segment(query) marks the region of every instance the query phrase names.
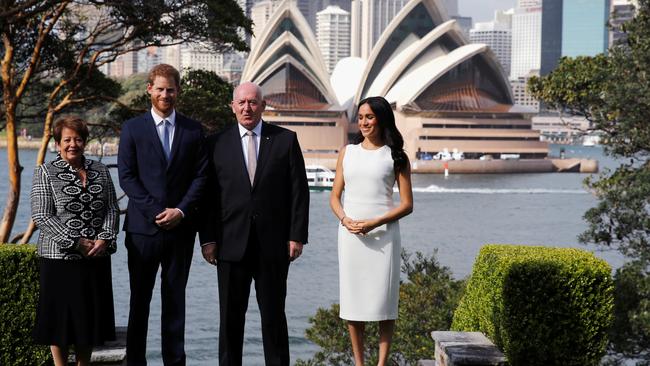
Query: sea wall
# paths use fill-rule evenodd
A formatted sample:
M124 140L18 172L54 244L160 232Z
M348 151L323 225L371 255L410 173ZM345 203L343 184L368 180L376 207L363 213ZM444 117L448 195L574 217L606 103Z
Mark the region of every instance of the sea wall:
M583 173L598 173L598 161L590 159L573 159L536 159L490 160L471 160L467 159L458 161L454 160L449 161L435 160L416 160L411 163L412 173L429 173L442 174L447 167L449 174L463 174L530 173L568 172ZM336 159L322 159L306 158L306 164L322 165L330 169L334 170L336 166Z

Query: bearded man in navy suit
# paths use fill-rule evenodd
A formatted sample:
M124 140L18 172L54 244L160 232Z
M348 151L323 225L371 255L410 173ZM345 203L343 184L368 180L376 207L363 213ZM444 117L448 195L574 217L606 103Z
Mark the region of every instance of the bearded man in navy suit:
M125 222L126 240L131 295L127 336L127 365L146 365L146 343L150 302L158 269L161 268L161 323L162 357L165 365L186 365L184 346L185 314L185 292L197 228L197 207L206 183L207 157L203 146L204 140L201 124L174 111L180 87L180 73L170 65L162 64L153 67L149 74L147 89L152 105L151 110L122 124L118 158L119 182L129 199Z
M220 312L219 351L220 366L241 365L245 318L251 284L254 279L258 305L260 310L265 361L266 365L288 366L290 362L285 305L289 264L301 255L308 231L309 192L302 152L295 133L287 129L263 122L261 118L265 105L261 89L248 81L235 89L231 106L238 123L210 138L208 151L209 161L205 222L200 231L202 254L206 261L217 266Z

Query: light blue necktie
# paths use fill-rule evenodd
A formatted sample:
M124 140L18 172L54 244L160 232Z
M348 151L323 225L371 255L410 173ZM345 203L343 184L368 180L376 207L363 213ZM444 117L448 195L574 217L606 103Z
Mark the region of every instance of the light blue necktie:
M163 142L162 140L163 147L167 160L171 159L170 158L171 151L170 144L170 130L171 124L168 120L164 120L163 123L164 123Z

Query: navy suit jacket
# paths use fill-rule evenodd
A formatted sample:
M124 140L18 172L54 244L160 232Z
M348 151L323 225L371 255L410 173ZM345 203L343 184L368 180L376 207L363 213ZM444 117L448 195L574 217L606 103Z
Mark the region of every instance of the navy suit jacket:
M125 122L122 127L118 157L118 168L120 185L129 198L127 212L124 224L124 231L151 236L161 230L155 223L155 217L167 208L180 208L185 216L179 225L169 232L175 234L195 234L197 229L196 219L198 204L206 184L207 157L205 151L201 124L176 112L175 127L170 162L167 161L151 112L146 113Z
M208 139L209 176L202 227L199 232L201 243L216 242L218 246L217 256L219 260L238 261L242 259L245 253L252 227L259 240L261 255L268 259L286 262L288 258L288 240L307 243L308 229L309 191L302 152L295 133L287 129L262 122L263 124L254 183L251 188L244 157L237 123Z

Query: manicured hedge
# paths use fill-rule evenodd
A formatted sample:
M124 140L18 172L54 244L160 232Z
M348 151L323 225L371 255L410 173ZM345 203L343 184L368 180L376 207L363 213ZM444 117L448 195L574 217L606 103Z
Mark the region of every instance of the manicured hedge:
M486 245L480 251L467 286L465 294L455 312L452 329L464 331L480 331L487 335L506 355L511 366L527 365L564 366L584 366L597 365L604 354L607 343L607 331L612 321L613 305L613 285L610 266L590 253L580 249L501 245Z
M50 353L48 347L33 344L31 334L35 318L35 310L38 299L39 283L39 277L36 250L36 246L28 245L0 244L0 365L15 366L29 366L50 364Z

